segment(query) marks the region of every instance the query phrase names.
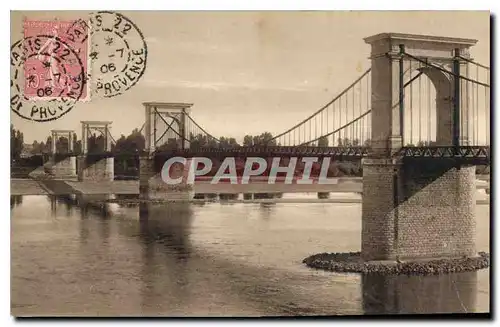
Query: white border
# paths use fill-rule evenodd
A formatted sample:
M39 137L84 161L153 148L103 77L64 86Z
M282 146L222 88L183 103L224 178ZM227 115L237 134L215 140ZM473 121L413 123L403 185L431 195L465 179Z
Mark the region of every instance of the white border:
M95 8L120 11L129 10L282 10L490 10L494 13L498 13L499 2L479 0L469 1L449 0L390 1L381 1L351 0L342 2L327 0L320 1L316 0L284 1L259 0L247 1L226 0L197 2L189 1L171 1L167 3L160 1L149 2L116 0L104 1L89 0L85 1L63 2L66 10L89 10L89 8ZM1 285L1 306L2 310L1 321L3 327L14 323L10 315L10 219L4 216L1 220L2 225L0 229L3 234L1 250L3 259ZM45 0L41 2L17 0L15 10L61 10L61 1ZM10 191L10 169L9 156L4 154L2 162L2 187L4 212L10 212L10 205L6 196ZM10 110L2 110L0 121L5 121L5 141L9 130L8 121L10 125ZM4 45L4 49L10 48L10 36L7 28L2 28L1 32ZM10 13L2 9L2 22L10 21ZM429 325L455 324L453 322L420 322ZM87 323L79 321L62 322L62 325L77 325ZM491 235L500 235L497 221ZM4 72L2 76L9 75L8 67L5 63L1 68ZM147 321L132 321L132 325L146 325ZM500 145L495 138L495 153L498 153ZM346 324L346 322L338 321L331 321L337 326ZM170 321L165 323L176 325L183 322ZM94 322L93 325L98 326L104 325L104 322ZM498 44L498 32L495 36L495 44ZM9 98L9 93L4 98L5 105ZM498 313L498 300L496 307L491 309ZM113 324L120 325L125 321L117 321ZM496 115L495 124L497 124L500 116ZM52 325L52 321L46 321L45 324ZM9 1L1 2L2 7ZM405 322L396 320L399 325ZM229 323L239 323L239 321L230 321ZM364 323L359 319L356 324ZM210 323L219 324L218 320ZM386 322L371 322L380 324ZM498 259L496 252L494 259ZM496 178L493 182L497 185ZM4 63L8 62L6 57ZM493 261L498 264L498 260Z

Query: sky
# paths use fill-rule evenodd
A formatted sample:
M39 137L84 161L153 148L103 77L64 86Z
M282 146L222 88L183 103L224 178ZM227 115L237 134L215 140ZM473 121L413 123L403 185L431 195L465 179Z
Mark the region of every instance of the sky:
M147 68L137 84L119 96L108 98L94 98L86 102L80 102L65 116L50 122L30 122L11 113L12 124L23 132L25 143L46 139L52 129L72 129L80 135L82 120L97 120L112 121L111 133L116 140L121 134L127 135L135 128L140 128L146 118L142 102L192 102L191 115L205 130L215 136L235 137L240 142L246 134L259 134L265 131L278 134L316 111L349 85L369 67L370 47L362 38L384 32L392 32L478 39L478 43L471 49L471 56L477 61L489 66L490 12L416 11L412 12L328 11L304 12L213 12L123 11L122 13L137 25L145 37L148 47ZM27 12L12 11L11 16L11 44L23 37L22 19L65 20L86 17L90 13L81 11Z

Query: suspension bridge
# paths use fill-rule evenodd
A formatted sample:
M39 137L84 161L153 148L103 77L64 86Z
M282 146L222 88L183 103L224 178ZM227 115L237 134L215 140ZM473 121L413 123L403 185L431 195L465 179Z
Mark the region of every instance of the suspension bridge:
M381 75L373 77L373 66L328 103L302 121L275 136L265 144L248 147L224 147L220 140L201 127L190 114L191 104L171 103L145 103L146 121L139 129L146 141L147 153L165 154L182 152L186 155L202 155L206 153L268 155L320 155L359 158L387 149L388 138L397 139L397 146L391 147L394 156L417 158L451 158L462 163L489 164L490 120L490 68L469 58L467 52L459 50L451 55L452 61L420 55L403 47L391 50L390 56L395 56L393 73L398 75L398 86L387 81L377 80ZM103 154L111 151L111 144L116 143L108 129L103 126L112 122L82 122L82 138L85 143L90 129L96 129L105 136L107 144ZM383 101L392 101L383 114L373 114L374 106L381 106ZM390 99L378 99L382 92L386 93L391 89ZM392 121L386 122L388 116Z
M448 158L480 164L489 164L490 120L490 99L490 68L458 54L455 58L459 63L451 67L413 56L402 49L400 53L400 70L401 91L392 109L399 112L401 146L394 156ZM370 68L331 101L300 122L261 145L234 147L224 147L219 140L200 126L189 113L190 104L174 103L145 103L147 120L138 130L147 139L146 150L151 153L165 153L182 152L198 155L206 153L229 153L273 155L318 155L356 157L368 156L370 150L384 149L384 145L377 144L383 135L372 135L372 69ZM446 84L446 80L455 85L437 89L436 85ZM116 143L111 134L107 133L107 138ZM94 129L102 122L95 122Z
M155 157L160 164L171 156L196 157L209 157L216 160L231 157L244 158L249 156L274 157L330 157L337 161L360 161L360 159L380 156L403 161L421 161L433 164L451 160L456 165L470 164L486 166L490 165L490 68L471 59L467 48L475 41L466 41L467 47L441 50L442 46L431 37L424 40L432 50L419 47L418 41L405 40L406 44L397 44L384 53L377 54L377 60L371 59L375 64L330 101L300 122L260 144L252 146L228 146L201 127L191 115L192 104L148 102L144 104L146 120L138 130L145 140L145 150L141 153L121 153L111 150L116 143L110 131L111 121L82 121L82 155L77 162L71 139L73 131L59 130L52 131L52 148L53 162L48 172L63 177L78 175L79 180L114 180L114 158L132 157L135 164L139 169L139 158L144 155ZM90 151L93 144L88 144L90 135L96 132L103 137L101 151ZM62 154L57 153L55 144L61 135L69 140L67 150ZM389 58L391 76L380 69L387 69Z
M490 67L471 58L469 49L478 41L469 39L393 33L382 33L364 39L371 47L371 67L329 102L298 123L260 145L237 147L228 147L198 124L191 114L192 104L144 102L145 122L140 130L146 140L144 153L128 154L136 156L139 173L139 191L141 199L164 199L171 196L172 188L161 180L160 171L165 158L173 156L222 158L230 156L330 157L338 161L356 161L362 163L362 237L361 252L364 260L398 260L402 258L475 257L475 208L476 178L475 165L490 165ZM78 157L78 180L113 180L113 160L118 155L111 151L112 137L109 131L110 122L82 122L82 139L86 142L88 129L96 128L104 134L105 144L103 153L91 153L83 145L83 155ZM73 165L71 154L54 163L55 170ZM182 193L185 189L174 190Z

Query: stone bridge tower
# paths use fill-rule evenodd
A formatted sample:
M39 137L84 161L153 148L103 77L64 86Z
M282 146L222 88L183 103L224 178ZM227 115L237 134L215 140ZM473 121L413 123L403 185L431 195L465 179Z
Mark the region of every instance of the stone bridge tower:
M403 52L456 73L466 63L459 61L458 56L468 57L468 50L477 40L443 37L385 33L372 36L364 40L371 45L372 85L371 103L372 113L372 153L363 162L362 248L362 255L365 260L399 260L423 258L475 256L475 167L465 165L453 159L431 158L420 161L396 160L393 155L404 145L403 121L404 104L402 72L408 65L402 56ZM437 145L456 146L468 145L466 131L459 129L460 98L467 98L466 92L457 92L457 79L436 68L426 68L422 71L430 79L436 90Z
M160 148L165 142L164 136L168 131L172 131L175 136L175 140L178 150L184 150L189 148L188 137L186 127L186 121L189 110L192 104L182 103L144 102L145 116L145 123L144 127L145 141L145 152L140 158L139 181L139 190L141 199L180 200L190 198L195 194L191 192L191 187L185 183L178 185L168 185L162 178L162 172L163 164L170 158L168 153L166 153ZM186 162L183 164L177 163L171 168L176 171L171 173L181 176L184 176L189 168L189 164L190 160L186 158ZM166 131L160 132L162 128Z

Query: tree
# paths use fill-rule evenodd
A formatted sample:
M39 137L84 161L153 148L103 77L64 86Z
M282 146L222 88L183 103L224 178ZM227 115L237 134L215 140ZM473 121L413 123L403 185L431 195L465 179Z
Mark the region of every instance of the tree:
M338 146L341 147L347 147L351 145L351 141L347 138L343 138L339 137L337 141L338 142Z
M145 139L144 137L137 128L132 131L132 132L127 138L127 140L130 144L131 148L132 148L140 152L144 151L145 147Z
M52 137L50 136L48 136L46 140L44 149L43 151L47 153L51 153L52 151Z
M38 154L39 153L38 149L39 151L40 143L39 145L38 141L34 140L32 144L31 154L34 155L34 154Z
M59 153L68 153L69 151L69 142L68 138L64 137L59 137L56 141L56 152Z
M219 146L222 148L232 148L239 147L239 145L236 140L235 138L229 137L220 137L220 141Z
M18 130L14 129L14 127L12 123L11 125L11 159L18 160L20 157L24 144L24 138L23 133L22 133Z
M145 140L144 136L140 133L138 129L134 129L131 134L126 137L122 134L115 144L113 148L113 152L120 153L133 153L142 152L145 148Z
M40 153L46 153L47 144L46 144L42 141L39 146Z
M324 136L322 137L318 140L318 147L328 147L329 143L329 141L327 137Z
M253 145L256 146L258 145L261 146L269 145L272 146L276 145L276 141L277 140L273 139L273 135L269 132L265 132L257 136L253 136Z
M94 132L88 139L88 145L87 150L88 148L88 153L100 153L104 152L105 148L105 139L103 135L96 136Z
M250 135L245 135L243 141L243 146L252 146L254 145L253 141L253 137Z
M207 146L211 148L215 148L218 147L219 144L218 143L213 137L208 137L208 142Z
M161 145L157 148L159 151L170 150L175 150L180 148L180 145L177 139L173 138L169 138L166 143L165 143Z
M208 144L207 136L200 133L200 134L195 135L191 133L190 136L190 147L193 148L197 148L206 147Z
M72 138L73 148L73 152L78 155L82 154L82 144L81 140L77 140L77 134L75 133L74 132Z

